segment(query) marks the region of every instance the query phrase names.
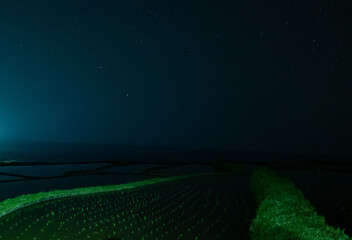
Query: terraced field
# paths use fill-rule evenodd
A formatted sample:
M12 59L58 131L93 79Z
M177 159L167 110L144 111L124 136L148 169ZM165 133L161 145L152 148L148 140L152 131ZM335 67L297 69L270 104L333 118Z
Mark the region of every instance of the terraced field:
M124 190L55 199L28 206L15 211L0 218L0 239L10 240L15 239L46 240L53 239L57 240L70 239L100 239L104 240L111 239L244 239L247 233L248 203L248 178L230 175L219 175L217 176L209 176L197 177Z

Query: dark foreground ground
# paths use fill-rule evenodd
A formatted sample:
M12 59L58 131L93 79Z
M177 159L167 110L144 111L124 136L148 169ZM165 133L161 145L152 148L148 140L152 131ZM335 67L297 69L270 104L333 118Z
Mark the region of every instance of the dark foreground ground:
M48 202L44 204L27 208L12 214L10 218L1 219L0 233L6 232L10 237L1 239L16 239L18 233L28 234L37 231L40 224L49 223L43 220L48 216L50 225L63 224L59 229L64 230L69 226L75 233L90 231L90 237L97 235L97 239L107 239L98 232L107 228L118 230L110 232L106 235L118 238L123 237L139 236L135 230L132 234L132 226L140 226L140 233L146 234L148 228L148 236L160 236L150 232L153 227L158 226L158 232L165 235L168 227L168 234L173 237L188 236L199 234L199 239L210 239L203 237L209 235L221 239L248 239L248 230L250 221L255 215L255 205L248 187L249 177L253 171L266 165L261 162L238 161L232 166L206 161L190 161L191 157L185 162L162 162L162 158L139 161L129 161L97 163L70 162L76 164L34 163L36 164L7 161L0 166L0 201L24 194L63 189L125 183L157 177L197 173L207 173L227 171L233 171L233 177L202 180L175 183L169 186L163 185L134 192L124 192L123 197L117 193L110 196L102 195L85 199L74 199L72 203L64 199L56 202ZM290 178L313 205L319 214L324 216L328 224L337 227L344 228L346 234L352 236L352 172L350 167L340 166L332 164L301 164L271 164L276 172L281 176ZM131 221L131 215L116 220L115 227L103 212L112 211L110 215L118 214L124 209L129 210L134 216L143 219ZM191 219L191 215L197 215L197 221L203 221L188 231L180 219ZM83 209L83 214L89 215L92 220L86 219L87 227L79 228L82 224L83 218L78 210L82 206L91 210L90 214ZM162 215L163 222L152 220L150 209ZM53 221L52 210L55 217L60 216L60 223ZM19 213L29 217L21 220ZM68 206L73 206L76 210L68 211ZM111 210L104 209L110 205L114 206ZM133 209L131 203L138 208ZM39 237L35 239L51 239ZM115 202L122 203L115 206ZM179 224L175 230L176 222ZM183 211L183 207L188 210ZM52 235L42 235L47 237ZM81 239L86 239L81 235Z

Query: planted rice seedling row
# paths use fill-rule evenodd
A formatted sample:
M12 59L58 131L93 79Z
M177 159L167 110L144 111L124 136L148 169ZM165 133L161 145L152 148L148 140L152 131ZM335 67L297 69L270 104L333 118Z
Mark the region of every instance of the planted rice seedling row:
M47 239L98 239L105 240L110 238L121 239L228 239L236 239L236 235L245 217L244 212L246 201L238 202L239 194L243 187L237 182L237 178L233 176L209 176L197 178L157 184L139 188L63 198L42 202L22 208L0 218L0 239L29 239L34 240ZM233 217L238 216L238 221Z

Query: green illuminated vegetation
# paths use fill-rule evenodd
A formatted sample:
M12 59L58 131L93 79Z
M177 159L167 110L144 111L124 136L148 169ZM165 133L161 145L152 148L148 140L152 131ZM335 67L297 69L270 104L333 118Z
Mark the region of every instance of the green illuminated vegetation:
M145 186L152 184L178 180L186 178L191 177L189 174L185 176L178 176L166 178L156 178L137 182L118 185L111 185L94 187L71 189L73 190L57 190L48 192L44 192L33 194L23 195L12 199L8 199L0 203L0 217L1 217L11 212L29 205L44 201L65 197L75 196L89 194L105 192L116 191L125 189L134 188Z
M245 208L246 200L242 195L238 196L240 186L244 185L238 177L233 175L222 175L197 175L155 179L128 184L90 188L75 189L70 191L56 191L23 196L0 203L2 215L0 219L0 239L33 239L37 240L44 239L100 239L104 240L111 239L244 239L237 236L243 227L243 220L246 215ZM234 216L240 220L234 220Z
M125 184L62 190L25 195L0 202L0 240L24 239L37 240L60 239L99 239L103 240L134 239L247 239L249 224L251 222L249 231L251 240L350 240L343 230L326 225L324 217L317 215L313 207L291 181L280 177L265 168L254 172L250 181L250 189L254 192L258 208L254 217L255 205L250 209L248 202L248 178L240 175L245 170L239 165L219 161L213 170L219 174L198 174L158 178ZM251 214L249 209L254 210Z
M330 226L326 225L324 217L317 215L312 205L304 197L301 191L299 191L291 181L287 179L281 178L272 172L264 169L255 172L252 176L250 186L251 190L255 193L258 204L257 215L253 221L250 228L251 240L270 240L274 239L279 240L349 240L350 238L344 234L344 230L336 229Z

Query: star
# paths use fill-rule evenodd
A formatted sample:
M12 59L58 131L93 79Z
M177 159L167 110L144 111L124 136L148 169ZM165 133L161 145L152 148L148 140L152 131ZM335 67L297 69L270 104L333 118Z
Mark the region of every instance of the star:
M101 64L98 66L99 71L100 70L102 70L106 68L107 64L105 63Z

